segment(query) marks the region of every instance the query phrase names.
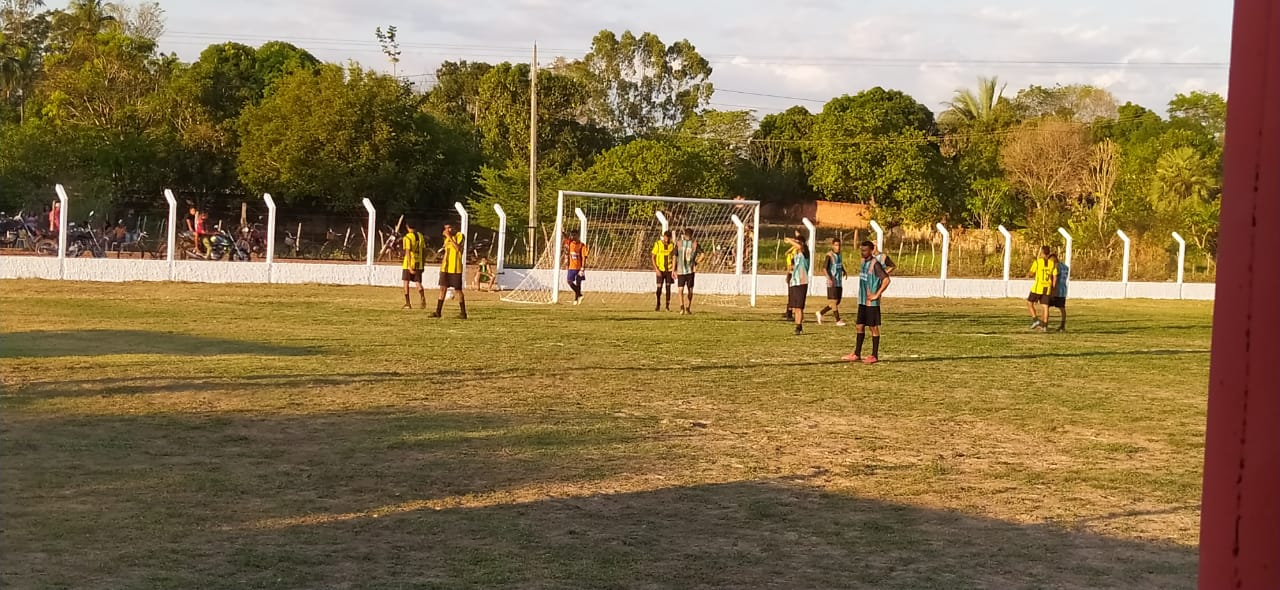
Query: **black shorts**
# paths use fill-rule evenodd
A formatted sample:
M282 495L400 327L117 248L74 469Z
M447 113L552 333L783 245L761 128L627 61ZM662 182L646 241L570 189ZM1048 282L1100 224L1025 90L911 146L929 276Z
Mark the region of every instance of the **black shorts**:
M1055 297L1050 298L1048 305L1051 307L1062 309L1065 309L1067 298L1065 297Z
M682 288L687 287L691 289L694 287L695 277L695 273L691 273L687 274L683 274L677 275L677 287Z
M881 325L881 308L877 306L860 305L858 307L856 321L856 325L872 327L877 327Z
M788 299L788 309L797 309L804 310L808 293L808 285L793 285L789 286Z
M827 287L827 300L832 301L838 304L842 301L843 295L843 287Z
M670 285L675 282L672 271L661 271L656 274L656 281L658 286L665 285Z
M417 283L422 283L422 269L411 270L409 269L402 269L402 280Z
M1049 294L1044 294L1032 292L1028 295L1027 301L1031 303L1042 303L1046 304L1050 303L1051 298Z
M463 279L461 273L447 273L441 272L439 279L439 286L443 288L452 288L456 291L461 291L463 288Z

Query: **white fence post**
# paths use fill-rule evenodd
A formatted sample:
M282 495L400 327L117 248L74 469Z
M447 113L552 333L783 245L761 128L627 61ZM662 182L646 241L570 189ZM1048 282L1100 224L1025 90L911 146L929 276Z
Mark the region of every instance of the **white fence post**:
M735 252L735 275L739 277L742 275L744 266L745 227L744 223L736 213L731 215L731 220L736 227L737 231L736 247ZM739 286L741 281L738 281Z
M945 294L945 282L948 276L949 252L950 234L946 227L941 222L934 225L943 236L942 244L940 277L944 284L944 296Z
M177 201L173 192L169 189L164 189L163 194L168 204L169 209L167 238L166 259L169 264L169 281L174 280L176 272L175 264L177 209Z
M1122 283L1124 287L1125 296L1127 297L1127 289L1129 281L1129 272L1130 252L1131 240L1123 230L1117 230L1117 234L1123 242L1122 275Z
M1002 235L1004 239L1003 266L1003 279L1006 289L1006 298L1010 293L1010 276L1011 254L1011 234L1004 225L998 225L998 230Z
M550 277L552 297L552 303L557 304L560 288L560 277L564 227L563 219L564 211L564 190L558 191L556 219L553 240L554 255L552 265L552 276Z
M587 232L587 218L584 212L581 208L575 208L575 215L578 219L580 223L579 232L579 241L585 245L588 237Z
M1185 239L1176 231L1171 234L1179 246L1178 257L1178 264L1176 276L1176 282L1179 287L1179 297L1181 300L1183 289L1185 264L1186 244Z
M883 252L883 239L884 233L882 228L878 222L874 220L870 220L869 224L876 234L876 242L877 252Z
M60 204L59 219L58 253L59 265L59 279L65 279L65 269L66 265L65 260L66 256L68 233L68 209L69 197L63 185L57 184L54 188Z
M499 275L503 274L505 261L505 253L507 226L507 217L505 211L499 204L495 203L493 207L499 219L499 227L497 239L497 253L495 263L495 273Z
M276 241L275 238L277 218L277 209L272 196L268 193L263 193L263 199L268 209L268 220L266 242L266 262L268 269L268 283L274 282L274 258ZM301 239L298 235L294 240Z
M366 198L362 198L362 203L367 211L368 217L366 237L366 265L368 272L368 285L374 285L374 268L376 241L374 237L376 234L376 211L370 199Z
M755 307L757 302L758 282L760 235L760 219L761 208L759 203L756 203L753 215L753 261L751 281L750 302L751 307Z
M460 270L463 280L463 284L466 285L466 274L467 252L471 247L471 237L468 233L469 229L469 215L464 205L460 202L455 202L455 209L460 216L460 229L464 238L460 255Z
M803 217L802 224L808 229L808 237L807 242L808 246L809 270L808 277L809 289L812 293L812 285L815 274L814 270L815 264L814 260L816 256L816 229L813 223L807 217Z
M1073 238L1063 227L1058 227L1058 233L1064 238L1065 242L1064 263L1069 267L1071 267Z
M659 222L661 226L663 234L669 230L669 223L668 219L663 211L656 211L655 216Z

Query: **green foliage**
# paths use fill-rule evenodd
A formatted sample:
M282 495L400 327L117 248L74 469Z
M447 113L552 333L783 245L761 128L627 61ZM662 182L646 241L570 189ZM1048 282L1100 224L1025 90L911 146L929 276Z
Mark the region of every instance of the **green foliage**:
M361 197L374 198L381 207L397 208L416 203L431 177L443 168L440 162L446 155L441 140L431 134L442 132L420 108L421 99L391 77L377 75L357 67L345 68L326 64L316 73L297 71L277 81L272 92L258 105L245 108L238 127L243 140L239 153L239 169L242 180L255 191L273 191L287 203L324 206L333 209L358 209ZM426 204L443 205L449 196L435 193Z
M744 191L749 195L760 200L780 202L794 202L816 199L818 195L810 185L809 172L813 158L809 143L815 117L804 107L794 106L781 113L770 114L763 117L748 146L748 157L750 165L746 171Z
M627 30L620 37L611 31L603 30L592 40L592 50L573 68L583 72L591 87L592 106L595 116L617 135L643 135L659 129L674 127L693 114L710 100L713 88L709 80L712 70L709 62L699 54L691 42L682 40L668 46L652 33L644 33L638 36Z
M719 198L732 198L732 175L705 151L688 148L682 145L650 140L637 140L603 152L591 167L571 177L569 185L578 190L645 195L660 195L684 197Z
M479 187L467 204L476 224L484 227L498 228L498 218L493 208L493 204L499 204L508 216L508 226L513 233L518 232L519 228L528 228L529 167L517 162L506 168L485 166L480 169L477 182ZM565 188L562 183L563 175L556 168L539 168L538 177L538 219L541 226L554 223L558 190Z
M894 218L923 223L939 219L951 209L950 175L939 150L933 116L927 108L902 92L876 88L851 96L847 95L830 101L813 124L813 162L810 179L813 186L833 200L869 203Z

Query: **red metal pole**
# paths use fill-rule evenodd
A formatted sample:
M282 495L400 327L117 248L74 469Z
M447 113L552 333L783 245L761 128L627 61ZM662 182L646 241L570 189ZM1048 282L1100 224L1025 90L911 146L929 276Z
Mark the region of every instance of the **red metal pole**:
M1203 590L1280 588L1280 3L1275 0L1236 0L1234 17L1215 309L1214 314L1201 527L1199 587Z

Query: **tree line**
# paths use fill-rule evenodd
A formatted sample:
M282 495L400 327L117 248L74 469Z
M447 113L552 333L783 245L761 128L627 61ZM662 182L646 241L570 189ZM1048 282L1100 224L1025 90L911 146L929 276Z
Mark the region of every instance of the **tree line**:
M597 33L587 55L557 58L538 69L538 172L543 221L550 218L556 189L721 198L741 196L779 204L819 199L869 204L878 218L892 223L1024 228L1029 239L1044 240L1064 225L1085 244L1108 245L1115 231L1180 231L1207 253L1215 247L1226 101L1217 94L1194 92L1173 97L1164 116L1089 85L1034 86L1010 92L995 78L982 78L935 111L904 92L877 87L833 98L815 111L799 106L758 118L752 111L710 109L712 66L687 39L668 44L653 33ZM358 211L361 197L371 197L383 211L445 211L453 201L468 201L482 223L492 223L492 203L503 204L515 228L526 221L529 174L530 64L444 61L429 91L355 63L323 63L303 48L277 40L257 47L231 42L210 45L191 64L157 50L165 19L158 3L131 5L75 0L64 10L47 10L40 0L0 0L0 208L11 210L48 201L53 182L67 184L80 198L103 208L153 202L163 186L205 206L227 205L267 191L287 206L334 212ZM375 31L394 72L400 55L394 26Z

